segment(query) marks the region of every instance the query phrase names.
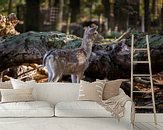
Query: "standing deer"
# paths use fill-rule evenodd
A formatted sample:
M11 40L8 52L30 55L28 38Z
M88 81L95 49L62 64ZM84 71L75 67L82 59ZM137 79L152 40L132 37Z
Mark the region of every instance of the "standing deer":
M62 76L63 75L71 74L71 78L73 83L79 83L83 76L84 72L88 66L89 62L89 58L91 54L92 50L93 43L96 41L101 41L103 37L96 31L97 29L97 27L87 27L84 32L82 43L80 48L72 49L59 49L48 51L44 56L43 61L43 65L47 67L48 71L48 82L57 82Z

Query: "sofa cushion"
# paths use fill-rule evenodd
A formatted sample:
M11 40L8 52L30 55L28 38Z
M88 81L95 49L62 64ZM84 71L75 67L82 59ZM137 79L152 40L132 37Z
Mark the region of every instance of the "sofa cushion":
M112 117L110 112L106 110L105 109L105 108L100 105L96 102L90 101L75 101L71 102L60 102L56 104L55 109L55 116L60 117Z
M105 84L104 83L100 81L96 81L91 83L86 81L81 80L80 83L79 92L79 96L78 100L97 101L101 101L102 99L102 95L103 89Z
M13 88L11 82L12 81L6 81L4 82L0 82L0 89L12 89ZM1 100L1 92L0 94L0 102Z
M10 78L13 89L20 89L33 88L33 90L32 94L35 100L37 100L37 93L35 88L36 86L36 82L34 80L28 81L25 82L20 80L21 79L15 79L11 78L11 80Z
M34 99L32 95L33 88L27 88L25 89L1 89L0 88L2 97L1 101L2 103L11 102L20 102L29 101L33 101Z
M126 79L118 79L109 81L107 80L98 80L98 79L95 81L101 81L105 82L105 85L103 91L103 95L102 96L103 100L106 100L110 98L118 95L119 94L119 90L120 86L123 81L126 81Z
M5 103L1 103L0 106L0 117L49 117L54 116L54 112L53 108L48 102L42 101L34 101L30 102L21 102Z

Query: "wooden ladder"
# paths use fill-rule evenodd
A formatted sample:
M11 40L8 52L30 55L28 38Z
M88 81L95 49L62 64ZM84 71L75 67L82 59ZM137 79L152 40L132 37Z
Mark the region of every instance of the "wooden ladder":
M153 82L152 75L151 62L150 51L149 42L149 38L147 34L146 37L146 48L134 48L134 35L132 35L131 48L131 98L134 103L134 101L133 94L136 93L146 93L150 91L135 91L133 89L134 86L133 81L134 77L149 77L150 79L150 84L152 97L152 105L150 106L135 106L137 105L133 106L136 107L133 109L153 109L154 117L154 121L156 125L157 123L156 111L155 100L154 93ZM144 64L149 64L149 74L134 74L134 64L137 64L135 63ZM147 52L148 58L148 60L146 61L135 61L134 58L134 52L138 51L136 52L141 51Z

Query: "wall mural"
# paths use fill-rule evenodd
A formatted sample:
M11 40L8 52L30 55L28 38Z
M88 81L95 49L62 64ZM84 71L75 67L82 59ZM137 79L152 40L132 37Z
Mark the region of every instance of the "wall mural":
M31 31L19 34L14 28L19 21L14 14L8 15L8 19L1 15L0 18L0 25L4 28L0 30L1 39L0 37L0 66L1 78L3 82L9 80L10 77L22 79L24 81L35 79L38 82L48 82L48 73L47 69L42 67L43 57L47 51L58 49L64 49L63 54L67 54L66 49L74 49L80 47L83 39L73 35L69 35L64 33L54 32L37 32ZM106 79L110 80L119 79L128 79L121 84L121 88L130 96L130 60L131 34L133 34L132 30L128 30L118 38L111 42L105 39L98 40L94 41L94 44L92 48L92 53L90 53L89 64L84 73L83 79L89 81L93 81L97 79ZM157 112L162 113L163 111L163 47L163 35L158 34L156 35L149 35L153 76L155 97L156 102ZM149 83L149 78L141 77L134 77L134 83L135 85L134 90L139 91L146 90L150 90ZM140 105L151 105L151 97L150 93L140 93L135 95L136 102ZM145 47L145 33L135 33L135 41L137 47ZM148 73L148 66L136 64L134 68L135 73ZM135 53L135 58L138 60L144 60L147 58L147 54L143 52ZM64 75L58 82L71 82L71 76ZM140 110L137 112L150 112L150 110ZM12 28L12 31L9 29ZM4 24L9 23L6 25Z

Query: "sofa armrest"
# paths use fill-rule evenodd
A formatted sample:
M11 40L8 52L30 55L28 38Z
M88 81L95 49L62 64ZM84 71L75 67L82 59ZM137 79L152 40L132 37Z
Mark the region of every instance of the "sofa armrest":
M127 101L125 105L124 117L126 120L131 121L132 109L132 102L131 101Z
M132 102L131 101L127 101L125 105L124 115L121 119L120 117L119 125L125 126L126 128L127 129L125 130L130 129L132 130L133 128L133 126L131 122L132 118Z

